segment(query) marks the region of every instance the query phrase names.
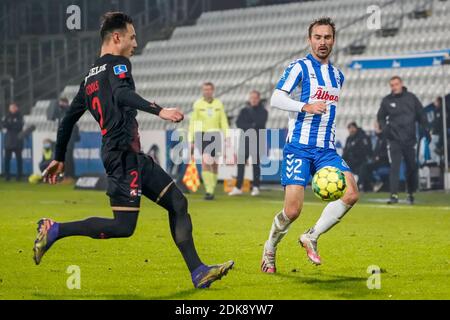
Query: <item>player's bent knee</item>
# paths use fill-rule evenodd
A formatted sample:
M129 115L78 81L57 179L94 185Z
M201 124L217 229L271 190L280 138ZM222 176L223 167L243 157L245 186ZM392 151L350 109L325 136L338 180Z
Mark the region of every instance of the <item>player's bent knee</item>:
M169 188L166 193L161 200L160 205L170 212L177 214L183 214L187 213L188 203L187 199L184 195L174 183Z
M286 215L290 220L294 220L297 219L300 214L302 210L302 207L297 204L288 204L284 206L284 211Z
M120 228L116 236L119 238L126 238L130 237L134 234L135 228L136 227L126 227L124 228Z
M127 238L132 236L133 235L136 228L137 221L133 221L129 220L131 221L122 221L117 224L115 230L115 237L120 238Z
M113 226L113 229L112 233L115 238L127 238L133 235L136 228L138 217L138 212L130 212L122 211L120 212L115 212L115 222Z

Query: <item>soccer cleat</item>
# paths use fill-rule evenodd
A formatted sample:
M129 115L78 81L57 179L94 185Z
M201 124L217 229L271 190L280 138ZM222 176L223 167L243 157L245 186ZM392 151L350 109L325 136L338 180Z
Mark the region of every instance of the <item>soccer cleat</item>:
M219 280L228 273L228 272L234 265L234 261L229 261L223 264L215 265L211 266L203 265L199 267L191 273L192 280L194 287L200 289L209 288L214 281Z
M251 192L251 196L258 196L260 193L260 191L258 187L253 187Z
M299 244L305 248L308 257L311 262L316 265L320 265L321 263L321 259L318 252L317 247L317 240L312 239L308 233L303 233L305 234L302 234L299 240Z
M204 200L214 200L214 195L209 193L206 193L204 197Z
M397 204L399 202L398 197L398 195L396 194L392 194L390 198L387 202L387 204Z
M55 241L56 241L59 229L59 224L48 218L44 218L39 220L37 229L38 233L35 241L33 250L35 255L33 257L36 265L39 265L41 261L44 254L48 251Z
M271 274L276 273L276 267L275 263L276 257L276 247L274 251L269 250L266 248L267 242L264 246L262 259L261 266L261 271L265 273L269 273Z
M238 187L233 187L232 191L231 191L227 194L230 196L242 195L243 194L242 190L237 188Z

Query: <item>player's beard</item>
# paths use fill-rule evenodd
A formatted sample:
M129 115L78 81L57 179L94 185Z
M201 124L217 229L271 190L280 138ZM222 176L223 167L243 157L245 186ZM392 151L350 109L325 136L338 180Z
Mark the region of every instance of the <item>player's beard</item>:
M332 49L332 47L326 47L327 50L326 51L324 50L320 50L320 48L319 47L316 51L316 54L319 58L324 59L328 58L331 53Z

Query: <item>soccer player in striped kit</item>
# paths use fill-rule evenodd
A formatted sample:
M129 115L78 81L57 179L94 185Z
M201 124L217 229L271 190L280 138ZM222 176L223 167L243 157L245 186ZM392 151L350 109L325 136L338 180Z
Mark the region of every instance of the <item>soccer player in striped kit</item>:
M299 237L299 244L305 248L307 255L311 262L317 265L322 264L317 247L317 241L320 235L326 232L339 222L358 200L358 190L354 177L345 161L337 154L334 143L335 137L335 116L339 108L338 103L341 90L344 80L342 72L330 63L329 59L335 40L335 26L331 18L325 17L316 20L310 24L308 31L308 40L311 52L305 57L292 62L285 71L271 97L271 106L289 112L289 130L287 139L284 149L281 176L281 182L285 189L284 207L275 217L270 232L269 237L264 246L261 270L267 273L276 273L275 261L277 245L287 232L292 222L298 218L302 209L304 196L304 190L312 175L317 171L326 166L332 166L341 170L345 175L347 186L346 193L341 199L328 203L315 225Z

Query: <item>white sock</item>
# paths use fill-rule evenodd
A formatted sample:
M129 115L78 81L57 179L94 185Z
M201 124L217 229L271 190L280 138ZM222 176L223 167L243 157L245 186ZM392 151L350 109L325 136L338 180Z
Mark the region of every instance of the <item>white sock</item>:
M319 219L316 223L314 227L309 230L308 232L313 239L317 240L320 235L326 232L339 222L342 217L353 207L346 204L340 199L329 203L324 209Z
M274 251L275 251L277 245L285 235L288 231L290 225L292 221L287 217L283 209L282 211L275 216L270 232L269 237L267 244L269 250Z

